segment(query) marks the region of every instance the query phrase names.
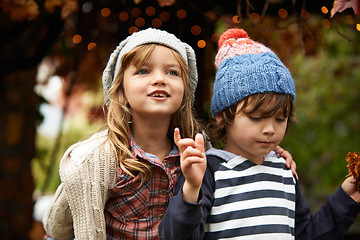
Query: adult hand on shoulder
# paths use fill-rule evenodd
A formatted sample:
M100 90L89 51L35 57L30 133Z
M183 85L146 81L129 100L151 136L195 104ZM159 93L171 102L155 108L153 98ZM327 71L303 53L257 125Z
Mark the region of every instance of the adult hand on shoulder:
M355 201L359 203L360 203L360 192L356 190L356 181L354 177L353 176L349 176L342 184L342 187L345 192Z
M183 187L183 195L185 200L192 203L196 203L198 200L199 193L206 168L207 163L205 154L204 139L201 133L196 134L195 139L187 138L181 139L180 131L177 127L174 132L174 142L178 147L180 151L181 155L180 161L181 167L182 172L186 180Z

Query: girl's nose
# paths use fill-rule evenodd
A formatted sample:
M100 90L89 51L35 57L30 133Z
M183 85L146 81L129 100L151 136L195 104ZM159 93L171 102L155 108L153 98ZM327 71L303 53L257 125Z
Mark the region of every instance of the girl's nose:
M166 81L164 75L165 74L159 73L155 73L154 76L153 85L166 85Z

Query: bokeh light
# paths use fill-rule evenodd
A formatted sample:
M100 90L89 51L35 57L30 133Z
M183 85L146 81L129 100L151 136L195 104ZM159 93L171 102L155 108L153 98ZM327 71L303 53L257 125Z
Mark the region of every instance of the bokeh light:
M177 16L179 19L183 19L186 18L187 14L187 12L185 10L181 9L177 11Z
M145 19L140 17L136 19L135 20L135 24L137 27L141 27L145 25Z
M103 17L107 17L110 16L111 12L112 11L108 8L104 8L101 10L101 14Z
M212 34L211 38L213 42L217 43L219 41L220 35L219 33L216 33Z
M328 10L324 5L321 9L322 13L327 14L328 12Z
M138 31L138 28L134 26L130 27L128 31L129 33L130 36L131 34Z
M93 42L89 44L88 45L88 51L91 51L95 49L97 45L95 45L97 44Z
M159 17L163 22L166 22L170 20L170 14L167 12L162 12Z
M250 16L250 20L254 23L255 23L259 22L260 18L259 14L257 13L251 13Z
M150 6L148 7L147 7L145 11L148 16L152 16L155 15L156 11L156 9L154 7Z
M284 19L287 18L288 14L288 12L284 9L279 9L278 12L279 17Z
M200 26L196 25L195 25L191 27L191 32L193 35L197 35L201 34L201 30L202 31Z
M235 23L240 23L240 20L238 15L236 15L232 17L232 21Z
M160 28L162 25L162 21L158 18L156 18L152 20L152 26L155 28Z
M207 43L203 40L199 40L197 44L198 47L201 48L205 48L206 44Z
M73 41L73 43L78 44L82 41L82 37L79 35L74 35L72 39Z
M136 18L140 16L141 14L141 10L138 8L136 7L131 10L131 15Z
M331 26L331 24L329 20L327 19L323 19L322 22L323 27L327 29L329 29Z
M302 8L300 15L303 19L308 19L310 16L310 14L307 10L303 9Z
M119 19L124 22L128 20L129 18L129 14L126 12L121 12L119 15Z

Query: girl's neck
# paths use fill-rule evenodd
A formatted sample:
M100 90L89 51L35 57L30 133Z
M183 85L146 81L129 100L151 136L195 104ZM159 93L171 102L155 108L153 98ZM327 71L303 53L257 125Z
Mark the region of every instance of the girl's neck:
M167 136L169 124L164 124L163 122L159 123L160 122L144 123L145 122L140 123L133 121L131 128L132 134L136 142L141 148L144 151L155 155L161 160L165 159L163 158L168 155L172 148L172 144L171 140Z

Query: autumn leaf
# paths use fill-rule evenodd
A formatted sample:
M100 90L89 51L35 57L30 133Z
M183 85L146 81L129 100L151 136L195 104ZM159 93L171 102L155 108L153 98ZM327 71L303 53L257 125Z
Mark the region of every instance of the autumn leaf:
M356 186L358 191L360 191L360 157L359 152L355 152L353 153L349 152L345 160L346 160L348 164L347 167L349 170L349 175L351 175L355 178L356 182Z
M355 15L359 15L360 9L360 0L335 0L333 6L333 7L331 11L331 18L338 12L342 12L346 9L348 8L352 8L354 11Z

